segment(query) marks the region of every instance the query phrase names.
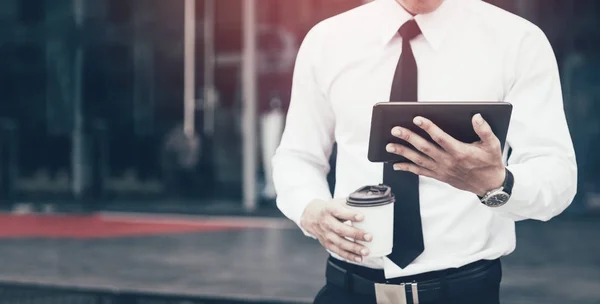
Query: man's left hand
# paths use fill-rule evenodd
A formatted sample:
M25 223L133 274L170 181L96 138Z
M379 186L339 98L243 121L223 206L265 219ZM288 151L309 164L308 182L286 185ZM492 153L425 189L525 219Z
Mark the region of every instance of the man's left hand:
M406 128L396 127L391 131L393 135L408 142L415 147L418 151L400 144L388 144L387 148L388 152L400 155L412 161L414 163L398 163L393 166L395 170L411 172L415 174L432 178L446 183L458 189L471 192L483 197L488 191L501 187L504 182L506 173L502 158L501 144L489 125L478 113L472 120L474 129L481 140L475 143L469 144L458 141L442 130L428 119L421 117L416 117L413 122L429 134L434 141L438 143L439 147Z

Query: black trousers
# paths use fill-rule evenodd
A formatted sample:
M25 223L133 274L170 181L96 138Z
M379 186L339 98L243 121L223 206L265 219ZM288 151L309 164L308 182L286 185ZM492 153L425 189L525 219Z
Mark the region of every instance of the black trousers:
M500 304L500 298L499 293L502 274L501 264L497 263L486 275L485 283L482 289L480 284L479 288L467 289L459 294L454 293L446 295L434 302L430 302L420 301L420 304ZM350 304L376 304L376 300L375 295L371 296L354 293L349 290L333 284L327 283L319 292L314 300L314 304L335 304L339 303Z

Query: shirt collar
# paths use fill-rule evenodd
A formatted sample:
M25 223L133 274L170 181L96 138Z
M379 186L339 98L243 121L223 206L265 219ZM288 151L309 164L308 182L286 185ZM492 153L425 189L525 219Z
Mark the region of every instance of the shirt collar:
M383 33L381 39L383 44L388 44L397 33L400 27L406 22L414 18L421 30L425 39L429 42L432 47L436 50L440 47L450 27L457 19L459 0L444 0L440 7L432 13L413 16L408 12L395 0L378 0L380 5L381 11L379 15L383 29Z

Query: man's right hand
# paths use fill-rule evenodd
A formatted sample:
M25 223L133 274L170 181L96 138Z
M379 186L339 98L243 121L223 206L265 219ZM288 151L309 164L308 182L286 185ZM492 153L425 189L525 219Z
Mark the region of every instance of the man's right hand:
M360 222L364 220L364 216L356 211L346 207L343 200L332 200L327 202L320 200L315 200L308 205L304 211L301 220L301 227L318 239L322 246L334 253L346 259L358 262L362 262L364 256L368 256L369 252L367 248L346 238L370 242L373 239L371 235L354 227L345 224L346 221L356 222Z

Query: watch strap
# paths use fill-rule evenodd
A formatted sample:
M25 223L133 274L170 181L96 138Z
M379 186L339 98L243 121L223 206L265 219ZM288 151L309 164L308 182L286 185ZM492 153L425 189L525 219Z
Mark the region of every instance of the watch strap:
M512 195L512 191L514 184L514 177L511 171L506 168L505 169L506 173L504 182L502 186L503 191L509 195ZM479 200L481 201L486 197L484 196L480 196L478 195Z
M505 181L503 185L503 191L508 194L512 196L512 192L514 184L514 177L511 171L506 168L505 167L506 172L506 176Z

